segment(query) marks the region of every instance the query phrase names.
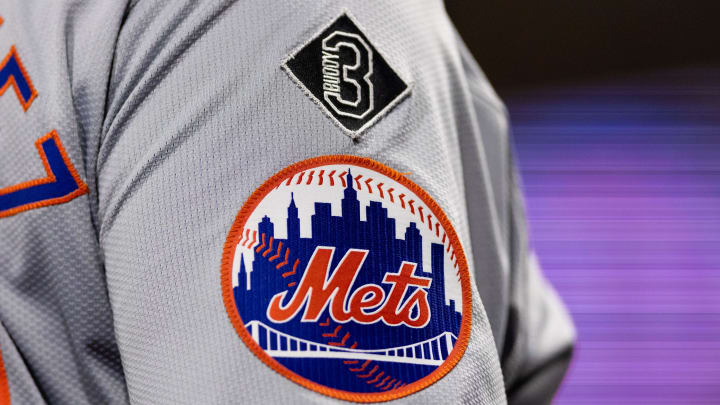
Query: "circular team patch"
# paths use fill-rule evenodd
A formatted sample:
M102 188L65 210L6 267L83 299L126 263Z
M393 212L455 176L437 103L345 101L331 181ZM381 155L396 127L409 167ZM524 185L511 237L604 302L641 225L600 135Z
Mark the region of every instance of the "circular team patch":
M400 173L371 159L342 155L313 158L291 165L270 178L251 195L236 217L224 247L221 275L225 305L232 323L245 344L266 364L287 378L312 390L341 399L363 402L392 400L415 392L437 381L455 366L464 352L469 339L472 307L468 267L459 240L446 215L427 193Z

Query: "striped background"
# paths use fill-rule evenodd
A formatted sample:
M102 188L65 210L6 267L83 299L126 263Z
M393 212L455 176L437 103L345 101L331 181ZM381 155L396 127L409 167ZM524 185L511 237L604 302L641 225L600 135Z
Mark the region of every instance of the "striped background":
M525 185L533 243L549 279L555 285L572 313L580 339L572 366L555 404L720 404L720 68L690 68L658 72L648 72L594 81L504 92L503 97L510 110L519 162Z

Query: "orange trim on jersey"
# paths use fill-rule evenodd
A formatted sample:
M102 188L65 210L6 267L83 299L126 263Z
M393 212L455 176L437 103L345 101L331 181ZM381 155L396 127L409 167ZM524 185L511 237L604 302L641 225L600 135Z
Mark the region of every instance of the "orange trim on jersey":
M26 112L38 94L18 54L14 45L12 45L10 51L0 63L0 70L4 68L10 59L14 56L23 77L31 91L31 95L27 101L24 100L16 81L15 77L11 75L8 80L0 89L0 97L4 94L8 87L12 85L18 99L24 110Z
M237 215L229 232L224 246L221 267L221 284L224 303L231 322L241 339L256 356L275 371L294 382L319 393L344 400L364 403L386 401L403 397L421 390L438 381L454 368L464 354L470 338L472 315L472 290L467 261L456 232L442 209L422 188L395 170L369 158L346 155L329 155L309 159L293 164L278 172L253 192ZM415 193L436 215L437 219L446 230L452 246L457 253L458 270L462 291L462 321L458 338L455 346L444 362L434 371L421 379L388 392L360 393L330 388L307 379L293 372L271 357L255 342L246 328L235 306L232 288L232 271L235 248L241 239L244 227L249 217L265 196L290 176L302 171L329 164L351 164L377 171L397 181Z
M0 349L0 405L10 405L11 401L10 400L9 384L3 361L1 347Z
M42 207L64 203L88 192L88 188L86 184L82 179L69 158L67 153L60 140L56 130L52 131L35 141L35 145L38 151L47 175L46 177L32 180L4 188L0 189L0 195L9 194L16 191L39 185L52 183L57 180L50 166L46 155L42 147L44 142L52 138L56 144L59 151L66 166L76 183L78 188L72 192L61 197L53 198L30 203L9 209L5 211L0 211L0 218L7 217L25 211Z

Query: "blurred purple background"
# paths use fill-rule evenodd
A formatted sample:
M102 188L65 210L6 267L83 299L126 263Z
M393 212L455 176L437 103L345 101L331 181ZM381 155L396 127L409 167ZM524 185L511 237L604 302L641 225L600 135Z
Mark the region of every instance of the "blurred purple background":
M476 2L446 0L446 9L469 48L510 110L519 167L523 176L533 243L546 274L570 309L579 334L574 360L554 404L641 404L664 405L720 404L720 40L720 0L614 0L592 1L562 0L484 0Z
M517 154L523 177L533 244L547 275L568 306L580 335L573 363L555 404L720 404L720 68L678 68L621 75L603 79L585 79L579 82L517 89L502 94L511 114Z

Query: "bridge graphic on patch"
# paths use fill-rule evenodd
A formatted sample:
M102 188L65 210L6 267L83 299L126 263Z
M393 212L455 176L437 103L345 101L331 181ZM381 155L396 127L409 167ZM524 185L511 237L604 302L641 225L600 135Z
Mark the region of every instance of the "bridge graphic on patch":
M456 336L449 332L445 332L433 338L414 344L381 350L367 350L353 349L321 344L307 340L298 338L276 330L258 321L251 321L245 324L253 338L270 356L277 358L316 358L362 360L372 360L399 363L438 366L447 358L457 340Z

